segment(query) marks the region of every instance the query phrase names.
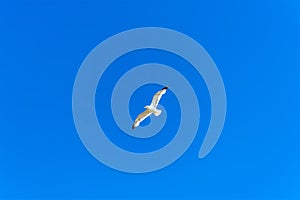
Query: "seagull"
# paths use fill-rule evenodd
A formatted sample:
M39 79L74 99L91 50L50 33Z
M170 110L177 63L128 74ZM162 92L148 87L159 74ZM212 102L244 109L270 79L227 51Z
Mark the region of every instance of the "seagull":
M155 116L159 116L161 114L161 110L156 109L157 106L163 94L165 94L168 88L169 87L165 87L160 90L153 96L151 104L144 107L146 110L138 115L134 122L132 126L132 129L134 129L139 126L139 125L142 121L148 117L153 113Z

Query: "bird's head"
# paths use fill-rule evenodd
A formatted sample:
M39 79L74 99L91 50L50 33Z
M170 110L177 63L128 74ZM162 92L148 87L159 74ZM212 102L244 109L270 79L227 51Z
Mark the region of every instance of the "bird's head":
M145 109L149 109L150 106L146 105L148 106L144 106Z

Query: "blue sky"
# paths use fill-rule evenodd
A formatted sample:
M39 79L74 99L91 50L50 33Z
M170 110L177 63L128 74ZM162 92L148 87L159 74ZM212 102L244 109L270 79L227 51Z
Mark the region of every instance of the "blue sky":
M299 114L300 90L300 6L298 1L248 1L244 2L236 1L111 1L104 3L97 1L72 1L68 2L52 1L13 1L0 3L0 54L1 58L0 77L1 102L0 123L0 199L15 198L126 198L189 198L220 199L225 198L296 199L300 198L299 188L300 184L300 118ZM128 174L110 169L92 157L82 144L75 128L72 115L72 90L76 74L82 62L91 50L102 41L113 35L125 30L147 26L153 26L169 28L182 32L193 38L205 48L218 67L226 87L227 101L227 117L221 137L214 149L206 158L199 160L197 154L205 133L200 132L191 146L181 158L167 168L147 174ZM209 114L207 99L203 99L204 103L204 130L208 122L205 113ZM140 56L129 57L127 63L134 59L147 59L147 52ZM157 58L171 64L172 58L161 55ZM158 86L148 86L147 90L154 90ZM126 142L121 141L125 147Z

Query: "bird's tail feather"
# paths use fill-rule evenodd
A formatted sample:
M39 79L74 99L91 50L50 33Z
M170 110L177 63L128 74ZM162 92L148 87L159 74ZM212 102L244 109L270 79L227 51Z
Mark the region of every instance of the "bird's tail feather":
M161 110L157 110L153 113L155 116L159 116L161 114Z

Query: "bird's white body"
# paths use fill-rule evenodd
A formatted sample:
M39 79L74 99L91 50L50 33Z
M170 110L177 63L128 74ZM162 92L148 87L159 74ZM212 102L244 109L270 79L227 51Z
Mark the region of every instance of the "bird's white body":
M161 110L159 110L156 108L150 105L151 106L148 105L143 108L145 108L150 110L152 114L153 113L155 116L159 116L161 114Z
M157 106L163 94L165 94L168 87L164 87L164 88L157 92L153 97L151 104L144 107L146 110L137 116L137 117L134 122L132 126L132 129L136 128L142 121L152 114L156 115L154 116L159 116L161 114L161 110L159 110L158 111Z

